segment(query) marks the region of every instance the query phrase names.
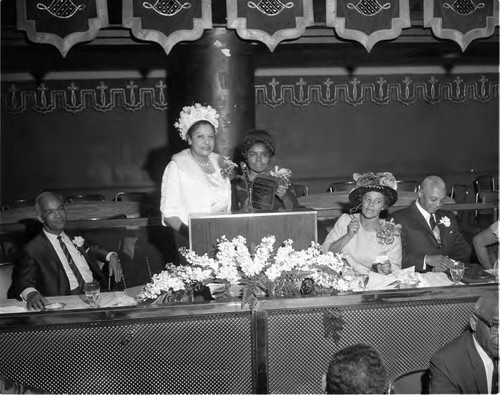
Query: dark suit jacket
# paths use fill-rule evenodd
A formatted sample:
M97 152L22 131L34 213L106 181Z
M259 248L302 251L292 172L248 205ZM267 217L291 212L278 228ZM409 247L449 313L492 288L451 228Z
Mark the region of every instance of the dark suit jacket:
M422 215L414 202L407 208L394 212L392 216L395 222L402 225L402 243L403 251L402 268L414 266L416 271L423 271L423 261L425 255L444 255L456 260L466 263L470 261L471 249L470 245L465 241L459 229L459 225L454 214L451 211L439 210L435 213L436 220L440 231L441 245L439 245L424 217ZM440 220L445 216L449 218L451 226L447 227L443 224L439 224ZM433 268L426 267L428 271Z
M431 358L430 365L430 393L460 393L475 394L488 392L488 385L484 365L473 343L472 333L468 331L444 346Z
M15 296L18 297L25 288L32 287L36 288L42 295L46 296L69 295L71 292L68 279L61 262L56 252L51 243L43 231L36 236L26 245L20 258L15 267L13 276L14 282ZM78 248L81 253L86 260L93 275L95 280L100 281L102 289L107 289L107 278L100 269L97 260L104 261L108 252L98 246L93 245L85 252L85 246ZM72 237L67 231L66 233L70 238Z

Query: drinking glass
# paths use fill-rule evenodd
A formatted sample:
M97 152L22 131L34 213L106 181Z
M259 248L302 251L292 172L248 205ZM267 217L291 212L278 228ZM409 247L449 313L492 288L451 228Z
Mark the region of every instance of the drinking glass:
M99 282L95 281L85 283L84 290L85 290L85 294L88 299L90 303L90 307L94 308L98 308L97 301L98 300L100 293L100 289Z
M454 285L458 285L464 274L464 263L462 262L455 262L455 263L450 269L450 274L452 279L454 283Z

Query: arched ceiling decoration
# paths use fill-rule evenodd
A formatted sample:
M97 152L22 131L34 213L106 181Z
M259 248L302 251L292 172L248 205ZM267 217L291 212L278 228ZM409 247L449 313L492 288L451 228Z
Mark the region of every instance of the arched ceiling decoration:
M374 45L381 40L388 40L396 38L401 34L402 29L411 27L409 5L409 0L327 0L327 15L326 25L334 28L336 33L343 38L358 41L370 52Z
M307 26L312 26L314 22L313 7L312 0L292 0L288 1L274 0L257 0L253 1L243 0L227 0L227 27L230 29L236 29L238 35L243 39L261 41L270 49L271 53L282 40L297 38L303 35Z
M263 42L272 52L281 41L299 38L306 35L306 27L332 26L332 37L336 34L341 38L360 42L369 52L378 41L394 39L401 35L403 29L411 27L410 12L410 0L226 0L226 29L235 29L241 39ZM17 0L17 29L26 31L28 39L36 43L44 43L56 46L64 57L76 43L93 40L98 34L100 29L108 26L107 0ZM122 26L130 30L132 36L138 39L159 43L167 54L180 41L195 41L203 35L204 30L213 28L212 14L213 0L123 0L121 4ZM439 38L452 40L459 44L463 52L473 40L492 36L499 23L499 0L423 0L424 27L431 29L433 34ZM322 22L315 21L314 6L323 1L327 13ZM421 20L414 23L421 26Z
M499 0L449 0L445 1L441 0L424 0L424 26L432 29L434 35L440 38L454 40L461 48L463 52L473 40L490 36L494 33L495 27L499 25Z
M84 1L60 0L17 0L17 29L26 31L28 37L32 42L54 45L61 53L64 58L68 51L77 43L93 40L98 34L100 29L108 26L108 12L106 0L88 0Z
M187 1L181 0L123 0L122 23L124 27L130 28L134 37L142 40L158 42L168 54L175 44L181 41L193 41L199 39L202 35L204 30L212 28L212 8L211 0L191 0Z

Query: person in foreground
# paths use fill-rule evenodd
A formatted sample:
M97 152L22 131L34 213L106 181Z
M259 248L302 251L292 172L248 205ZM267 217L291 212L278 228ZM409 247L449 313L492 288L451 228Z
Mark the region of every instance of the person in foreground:
M258 175L269 175L278 178L278 186L276 189L273 210L292 210L300 206L293 192L291 181L291 172L286 169L282 169L277 171L270 168L272 158L275 154L275 145L273 137L267 132L263 130L253 130L245 135L239 149L244 160L240 165L242 173L236 176L232 181L233 207L233 211L250 211L252 208L250 200L252 186L255 179Z
M13 275L15 294L27 302L27 309L43 309L48 302L45 296L52 296L78 294L83 292L84 283L95 280L99 282L102 289L108 289L108 279L99 266L98 261L109 262L109 276L113 276L116 283L120 282L122 278L122 267L117 254L106 250L97 245L88 245L82 236L74 236L65 230L67 215L63 200L59 195L51 192L43 192L35 199L35 207L38 220L42 223L43 229L23 249L20 259L15 266Z
M454 214L450 211L440 210L446 195L446 185L440 177L434 176L429 176L422 182L417 193L418 199L408 207L397 211L392 214L395 221L402 225L403 263L403 268L414 266L416 272L435 271L444 271L454 265L454 260L466 263L470 262L471 247L464 239L460 231L458 222Z
M499 243L499 221L497 220L491 225L477 234L473 238L473 243L476 254L479 261L482 266L486 269L491 269L495 266L493 265L498 261L498 257L491 258L488 250L488 246Z
M323 375L322 382L322 387L325 392L329 394L382 394L384 390L386 378L386 370L380 356L376 350L371 346L363 344L355 344L341 350L334 354L329 364L327 373Z
M164 171L161 187L161 202L160 207L163 223L177 231L187 239L189 234L188 229L188 217L190 213L220 213L229 212L231 208L231 192L230 179L232 172L234 177L233 163L224 159L221 155L214 152L216 135L219 124L218 120L219 115L214 108L197 103L193 106L185 106L181 112L179 119L175 124L182 139L186 141L190 147L174 155Z
M375 174L370 172L363 174L355 173L354 178L357 186L349 193L349 200L354 207L354 211L361 208L361 213L355 214L342 214L337 221L321 246L324 253L331 251L335 253L342 253L350 266L357 272L366 274L373 269L382 274L388 274L401 268L402 248L400 234L400 227L394 223L380 218L380 213L396 202L398 198L396 190L397 182L393 175L388 172Z
M430 393L498 394L498 317L498 293L495 291L480 297L476 303L473 314L470 318L470 329L437 351L430 360Z

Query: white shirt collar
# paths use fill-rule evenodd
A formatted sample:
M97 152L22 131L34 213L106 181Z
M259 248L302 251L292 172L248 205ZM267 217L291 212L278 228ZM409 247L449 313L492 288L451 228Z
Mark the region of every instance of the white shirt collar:
M478 353L483 363L487 379L488 387L488 393L491 394L491 383L493 374L493 370L494 368L492 359L490 358L481 346L477 341L475 336L473 333L472 338L473 336L473 342Z
M51 242L56 242L58 238L59 235L56 235L52 233L48 232L44 229L42 230ZM63 230L60 235L66 242L69 238L64 232Z
M427 223L428 223L430 218L431 214L424 209L419 203L417 199L416 204L416 206L421 214L422 214Z

